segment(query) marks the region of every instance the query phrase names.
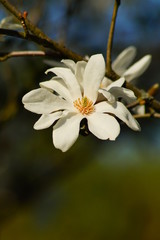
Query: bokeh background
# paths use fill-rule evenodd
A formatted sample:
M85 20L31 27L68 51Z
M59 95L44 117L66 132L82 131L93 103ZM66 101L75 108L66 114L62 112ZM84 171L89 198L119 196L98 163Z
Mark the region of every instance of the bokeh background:
M32 127L38 116L25 110L21 102L22 96L27 92L37 87L40 82L46 79L44 72L48 67L48 59L28 57L24 58L11 59L0 63L0 240L49 240L53 239L58 240L107 240L160 240L160 127L160 119L139 119L142 129L141 133L137 133L122 125L121 133L115 142L101 141L90 135L87 137L81 136L72 148L64 154L52 146L52 128L36 132ZM97 1L87 0L30 0L26 1L20 0L12 1L19 9L28 11L30 19L52 38L59 41L64 41L67 46L78 53L84 55L88 55L99 52L105 55L107 39L113 7L113 0L101 0ZM159 64L160 60L160 0L122 0L117 20L113 52L113 59L126 47L133 45L137 47L137 55L135 61L147 54L152 54L152 63L146 72L135 82L139 87L147 90L153 83L160 82ZM15 50L35 50L40 48L35 44L9 37L0 36L0 52ZM0 19L9 15L0 3ZM156 99L160 99L159 93Z

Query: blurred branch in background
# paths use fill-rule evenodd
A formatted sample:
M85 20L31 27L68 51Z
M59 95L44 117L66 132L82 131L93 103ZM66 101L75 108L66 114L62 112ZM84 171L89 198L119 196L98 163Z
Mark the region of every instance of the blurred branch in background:
M113 39L115 30L115 26L116 22L118 9L120 5L120 1L118 0L116 0L114 4L113 15L112 14L112 19L110 27L110 31L109 33L107 46L106 59L106 69L107 77L111 79L115 79L115 80L119 78L119 76L113 71L112 66L112 53Z
M14 51L12 52L4 53L0 53L0 61L4 61L8 59L9 58L16 57L20 57L24 56L22 57L32 56L49 56L49 54L47 55L47 53L43 51Z

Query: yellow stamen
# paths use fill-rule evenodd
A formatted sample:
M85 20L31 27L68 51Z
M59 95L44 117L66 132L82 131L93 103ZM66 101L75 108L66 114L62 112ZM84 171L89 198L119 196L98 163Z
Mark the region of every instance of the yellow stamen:
M87 115L93 112L94 111L94 107L93 102L86 97L82 97L81 99L79 98L75 101L73 103L75 108L77 108L81 114L82 113L83 115Z

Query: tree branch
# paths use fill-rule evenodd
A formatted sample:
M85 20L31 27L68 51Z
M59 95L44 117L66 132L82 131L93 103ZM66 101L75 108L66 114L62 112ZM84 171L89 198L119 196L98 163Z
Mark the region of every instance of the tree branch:
M160 114L158 113L153 113L155 114L150 113L146 113L144 114L140 115L142 114L139 115L139 114L132 115L135 116L133 117L137 119L144 118L149 118L153 117L154 118L160 118Z
M8 59L8 58L17 57L21 57L26 56L24 57L35 56L49 56L50 54L44 51L11 51L13 52L3 53L0 52L0 61L4 61Z
M25 25L28 31L28 34L17 34L22 38L33 41L45 47L49 48L58 52L64 57L65 57L78 61L83 59L83 57L68 49L63 45L58 43L51 39L37 27L29 21L27 17L25 19ZM22 22L22 18L23 14L18 10L7 0L0 0L4 7L18 19L21 24ZM33 35L29 34L30 31Z
M144 91L145 90L140 90L140 89L136 87L132 84L128 82L125 82L125 84L126 88L127 88L133 91L137 97L138 98L142 99L146 99L145 100L149 106L153 108L156 111L160 113L160 102L155 99L154 97L149 94L150 92L150 88L148 92ZM143 95L147 96L144 98Z
M113 80L115 80L119 78L119 76L113 71L112 66L112 62L111 57L113 41L115 26L117 15L118 9L120 4L120 0L115 0L114 8L113 11L112 20L111 22L109 34L107 46L106 59L106 72L107 76Z
M38 44L39 45L43 46L43 47L51 49L55 51L63 58L68 58L72 59L77 62L78 61L83 60L83 57L77 54L66 48L59 48L62 50L57 50L57 49L53 43L59 44L53 41L52 42L48 42L46 39L42 39L32 34L28 33L27 35L23 32L19 32L15 30L7 29L0 28L0 34L8 36L10 36L26 40L34 42Z

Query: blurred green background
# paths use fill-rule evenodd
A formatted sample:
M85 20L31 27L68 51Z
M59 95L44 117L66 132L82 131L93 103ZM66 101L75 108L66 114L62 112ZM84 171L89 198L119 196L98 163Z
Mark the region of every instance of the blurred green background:
M47 63L41 58L23 58L11 59L0 63L0 240L49 240L53 239L58 240L107 240L160 240L160 135L160 119L151 119L139 120L142 128L141 132L137 133L122 125L121 134L115 142L101 141L90 135L86 137L81 136L72 148L67 153L62 153L54 148L52 142L52 128L41 131L35 131L32 126L39 117L25 110L21 102L22 95L38 86L40 82L46 79L44 72L48 67ZM46 0L36 1L11 0L19 9L28 11L30 19L51 37L57 40L63 40L67 46L78 53L86 55L101 52L105 55L106 43L113 6L113 1L101 0L97 1L87 0ZM152 54L152 64L136 83L139 87L147 90L152 84L160 81L159 63L160 55L160 2L156 0L123 0L118 14L113 53L114 58L126 47L133 45L137 47L137 60L147 54ZM0 43L0 52L12 50L34 50L39 49L35 44L8 37L1 36ZM1 19L8 14L1 4L0 9ZM159 93L156 99L160 99Z

